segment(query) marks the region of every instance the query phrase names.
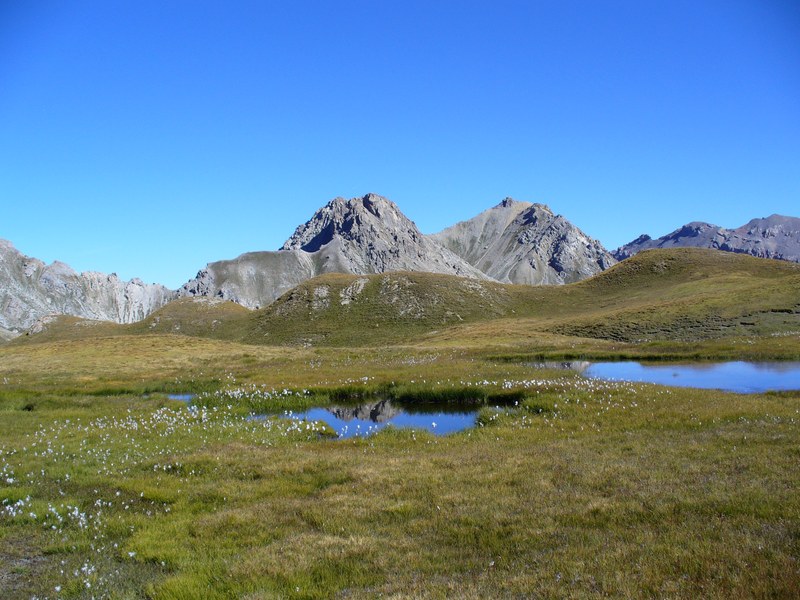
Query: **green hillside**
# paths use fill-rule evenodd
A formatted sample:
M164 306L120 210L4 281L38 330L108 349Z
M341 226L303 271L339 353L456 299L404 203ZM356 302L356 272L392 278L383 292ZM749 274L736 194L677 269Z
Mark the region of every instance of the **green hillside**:
M264 309L251 311L231 302L205 298L186 298L170 303L141 322L128 326L61 317L46 325L42 331L13 343L38 342L120 335L169 334L243 342L247 344L349 347L409 344L484 346L545 345L564 347L605 348L603 342L633 345L658 342L696 342L749 336L764 340L800 331L800 264L701 249L671 249L645 251L590 279L566 286L531 286L509 285L436 274L401 272L372 275L328 274L306 281Z
M601 275L575 285L568 293L584 304L580 313L562 314L555 324L548 326L548 330L567 335L637 342L653 340L691 340L717 338L735 335L766 335L789 330L800 330L800 265L711 250L684 248L643 252L617 265Z
M97 321L62 315L43 320L40 325L26 334L13 340L11 344L40 343L71 340L88 340L100 338L119 336L164 334L189 336L223 340L242 340L250 328L253 311L233 302L201 297L195 298L183 298L173 301L156 311L140 322L129 324L120 324L104 321Z
M297 287L254 316L254 326L246 339L251 343L323 345L380 345L412 340L417 335L463 323L505 317L519 313L529 302L522 287L435 274L401 272L370 276L326 275L312 279Z
M166 305L140 322L124 327L125 333L174 334L225 340L237 340L244 336L249 328L253 311L233 302L201 297L178 299Z
M248 342L273 344L374 345L413 340L417 336L434 332L457 338L459 331L475 333L470 324L480 323L488 342L495 338L492 324L503 330L516 327L520 334L530 330L565 336L631 342L658 340L702 340L738 335L764 335L800 329L800 265L700 249L678 249L643 252L590 279L566 286L526 286L502 285L431 274L401 273L367 276L328 275L305 282L254 316L255 325L246 338Z

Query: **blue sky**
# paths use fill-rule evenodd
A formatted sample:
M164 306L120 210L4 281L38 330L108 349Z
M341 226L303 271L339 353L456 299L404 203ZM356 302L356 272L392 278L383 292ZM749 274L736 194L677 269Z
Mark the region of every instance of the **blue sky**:
M330 198L375 192L391 198L426 234L471 217L508 197L547 204L611 250L645 232L658 237L694 219L731 227L774 213L800 216L800 4L791 0L565 0L513 2L320 1L316 2L66 1L0 2L0 234L29 256L67 262L77 269L111 272L177 287L207 263L249 251L275 249Z

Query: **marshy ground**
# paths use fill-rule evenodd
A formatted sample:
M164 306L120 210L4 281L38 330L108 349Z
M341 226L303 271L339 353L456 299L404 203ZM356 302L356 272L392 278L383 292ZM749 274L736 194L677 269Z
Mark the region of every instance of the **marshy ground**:
M532 367L532 363L570 358L793 359L800 357L797 269L747 263L748 272L732 272L723 264L705 271L687 262L665 287L588 282L556 292L533 289L550 303L531 303L525 316L512 314L528 302L517 297L506 315L443 326L432 322L405 330L402 320L382 322L387 337L382 342L368 326L338 334L330 322L306 320L322 344L294 344L303 316L290 314L284 345L246 344L231 333L201 336L203 325L177 336L143 325L139 330L102 327L92 335L52 334L0 345L0 595L4 598L348 598L539 597L800 598L800 392L741 394L588 380L573 372ZM310 404L388 395L407 401L468 403L479 408L476 427L441 438L424 431L388 428L368 437L334 440L325 424L278 418L248 419L251 413L306 409ZM350 314L354 327L372 315L367 306ZM168 398L171 393L197 394L192 405ZM256 322L269 331L272 315L260 313ZM237 312L234 327L252 331Z
M4 597L228 598L341 597L793 597L800 593L800 502L798 498L800 393L743 395L586 380L573 373L533 369L523 364L460 352L393 349L378 352L299 349L289 353L179 337L115 338L73 350L42 345L5 349L0 376L0 473L2 561L0 581ZM459 398L515 394L516 403L497 408L487 401L474 429L440 438L423 431L387 430L366 438L331 441L324 425L281 419L247 420L251 411L305 407L310 398L370 395L391 385L409 398ZM194 407L167 398L167 392L197 392Z

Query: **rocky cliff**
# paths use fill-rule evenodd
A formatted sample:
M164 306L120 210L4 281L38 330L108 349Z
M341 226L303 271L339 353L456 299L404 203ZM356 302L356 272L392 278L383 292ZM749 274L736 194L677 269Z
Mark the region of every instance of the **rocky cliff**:
M182 286L178 291L179 296L210 296L234 301L249 308L262 308L289 290L319 273L313 256L303 252L291 251L265 251L246 253L234 259L211 262L191 280Z
M748 254L758 257L800 262L800 218L774 215L766 218L754 219L737 229L728 229L702 222L692 222L658 239L653 239L646 234L614 251L617 260L623 260L643 250L655 248L690 247L708 248L731 252Z
M95 272L78 273L66 264L56 261L49 265L37 259L23 255L8 241L0 239L0 331L0 337L7 338L26 330L43 317L54 314L71 315L90 319L129 323L140 320L176 297L176 293L158 284L146 284L138 279L127 281L120 280L115 274L108 275Z
M449 249L493 279L506 283L529 284L559 284L579 281L603 271L618 261L597 241L591 238L560 215L556 215L545 205L517 201L507 198L496 206L467 221L461 222L429 237L434 241Z

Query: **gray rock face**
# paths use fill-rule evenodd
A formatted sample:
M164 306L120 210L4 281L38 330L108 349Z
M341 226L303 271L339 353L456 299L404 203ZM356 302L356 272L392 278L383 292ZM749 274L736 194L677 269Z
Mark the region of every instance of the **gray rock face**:
M618 260L623 260L643 250L654 248L689 247L708 248L738 253L745 253L758 257L800 262L800 218L774 215L766 218L754 219L737 229L728 229L702 222L692 222L658 239L653 239L645 234L616 250L614 254Z
M231 260L226 260L210 263L192 279L178 290L178 296L211 296L233 301L252 309L264 307L287 291L316 275L318 270L312 256L303 252L290 251L268 252L250 252Z
M608 268L618 261L597 241L589 237L560 215L554 215L546 205L520 202L507 198L496 206L467 221L461 222L429 237L452 251L493 279L505 283L528 284L559 284L579 281Z
M3 337L17 334L29 328L45 316L56 314L70 315L90 319L111 321L119 323L131 323L142 319L174 298L177 294L160 285L144 283L140 280L122 281L114 274L108 275L95 272L77 273L67 265L57 261L49 265L37 259L23 255L8 241L0 239L0 327L6 331Z
M390 271L418 271L457 275L470 278L485 279L485 275L448 250L424 236L393 202L374 194L369 194L361 198L350 199L336 198L317 212L308 223L301 225L283 246L282 250L300 250L317 255L322 273L335 272L358 274L382 273Z
M350 200L336 198L315 213L311 220L300 226L279 251L246 253L235 259L211 263L177 292L182 296L203 295L233 300L250 308L264 307L305 280L326 273L372 274L390 271L419 271L448 274L479 279L488 279L484 274L451 252L424 236L410 220L388 199L372 194Z

